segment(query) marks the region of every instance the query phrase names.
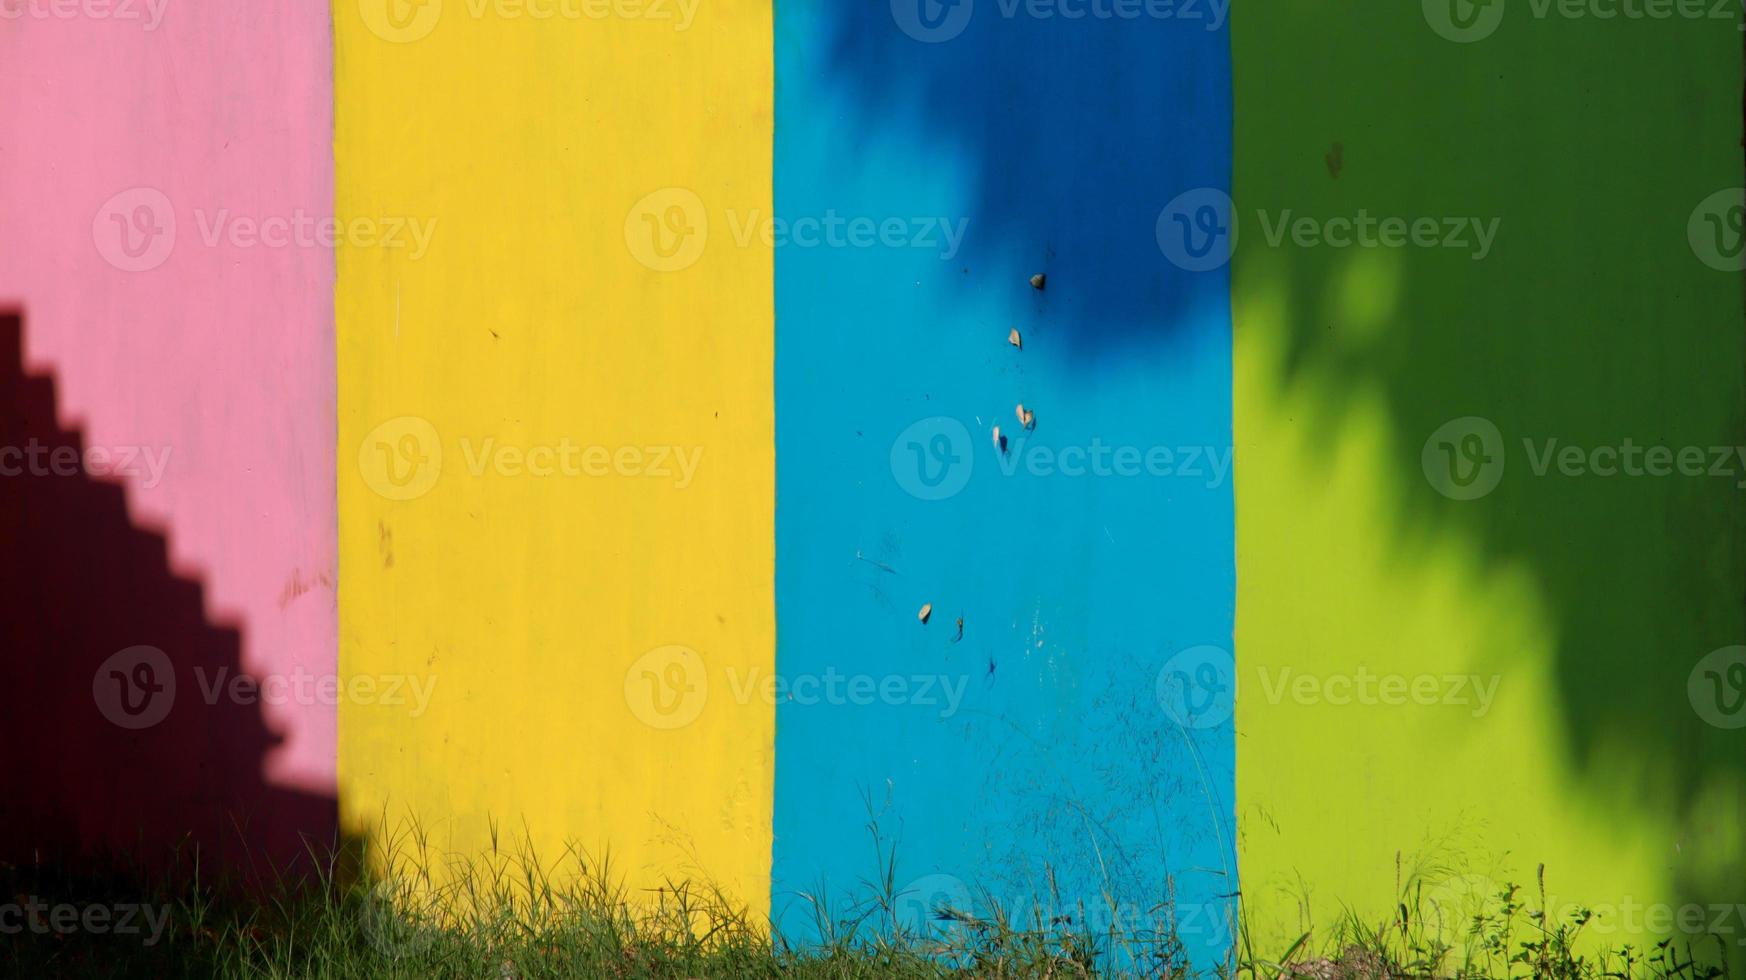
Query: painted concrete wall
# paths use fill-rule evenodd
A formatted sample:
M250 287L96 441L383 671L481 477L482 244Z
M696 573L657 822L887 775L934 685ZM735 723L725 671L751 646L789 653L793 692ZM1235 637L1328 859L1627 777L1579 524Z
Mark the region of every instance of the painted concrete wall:
M687 27L657 19L539 20L451 4L399 29L336 4L338 213L348 220L389 214L436 223L427 252L342 246L339 265L341 664L347 674L406 676L434 685L427 706L347 702L341 709L340 793L348 826L390 841L417 820L438 853L484 851L497 824L557 865L571 843L643 888L706 873L761 912L768 891L773 707L729 698L726 677L773 669L772 252L735 243L723 212L770 212L771 76L769 5L747 1L701 7Z
M1737 447L1745 414L1740 267L1712 268L1688 234L1708 198L1741 185L1740 16L1638 20L1538 14L1532 6L1286 4L1235 13L1237 195L1243 223L1235 264L1240 800L1245 894L1281 946L1311 920L1326 928L1346 901L1382 916L1396 897L1396 862L1459 922L1511 881L1531 892L1540 862L1554 904L1596 908L1592 938L1638 944L1742 899L1742 713L1721 713L1702 676L1744 631L1741 465L1711 476L1709 447ZM1292 217L1440 219L1431 247L1273 246L1263 224ZM1645 470L1644 447L1704 447L1702 473ZM1447 218L1478 218L1495 233L1488 251L1473 230L1447 247ZM1581 472L1536 458L1578 446ZM1369 700L1325 682L1370 675ZM1621 454L1636 444L1635 476Z
M1418 884L1452 915L1545 862L1554 899L1613 909L1612 936L1642 942L1618 916L1629 903L1708 906L1740 899L1743 675L1739 479L1536 472L1556 446L1734 447L1746 408L1741 382L1739 31L1706 19L1628 21L1434 2L1390 10L1282 1L1266 10L1072 19L1009 3L600 7L343 0L329 12L284 4L139 8L143 20L42 15L0 19L0 152L0 297L8 445L145 450L131 471L1 480L7 567L7 739L70 746L61 756L0 752L6 845L96 844L224 833L224 814L263 813L263 840L344 826L386 850L415 825L439 854L475 855L525 834L552 864L573 844L641 888L706 877L795 937L815 936L875 905L882 873L898 891L886 924L933 930L935 906L1002 903L1143 928L1169 896L1196 957L1222 956L1238 882L1262 951L1350 908L1383 915ZM1460 242L1341 247L1325 235L1365 218L1459 220ZM235 676L330 679L340 692L255 700L205 692Z
M995 901L1016 915L1154 929L1165 893L1194 911L1179 924L1198 954L1212 957L1229 943L1227 896L1237 891L1230 815L1234 759L1229 694L1172 718L1159 695L1209 654L1229 660L1234 585L1231 486L1228 280L1222 270L1197 275L1162 260L1153 220L1179 187L1229 188L1229 38L1201 22L1043 21L961 6L936 26L917 17L932 5L785 6L777 15L776 214L793 226L776 250L777 669L793 691L776 709L774 919L795 936L817 933L820 899L837 926L873 904L866 882L893 866L898 925L932 931L940 903L988 916ZM880 227L879 239L857 247L850 223L828 238L831 217ZM1140 454L1174 453L1178 472L1147 468Z
M0 25L0 81L9 94L0 110L0 305L15 310L23 337L6 336L10 444L101 451L60 472L53 460L8 459L6 634L8 744L40 746L39 752L4 752L9 847L28 849L58 841L70 847L168 842L193 829L205 843L236 843L235 817L269 853L295 851L297 830L331 834L336 741L334 703L291 693L295 678L335 675L332 251L258 231L332 214L331 71L326 10L274 0L242 7L213 3L135 5L100 19L79 5L10 6ZM138 730L111 724L117 691L92 689L107 659L137 645L159 649L113 664L128 680L175 681L154 704L165 717ZM244 703L202 692L239 674L284 680L283 694Z

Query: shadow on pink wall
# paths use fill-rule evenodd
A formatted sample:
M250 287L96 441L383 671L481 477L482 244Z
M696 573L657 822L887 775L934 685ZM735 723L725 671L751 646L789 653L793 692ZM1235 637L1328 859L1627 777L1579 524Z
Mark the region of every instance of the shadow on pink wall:
M203 583L176 577L170 570L166 538L131 523L124 488L95 476L97 460L86 466L83 435L58 428L55 380L23 371L23 314L0 309L0 539L8 558L0 571L0 746L0 863L78 866L120 860L145 870L185 866L196 852L202 866L250 883L268 882L300 866L311 854L324 859L338 848L335 799L269 784L263 776L265 756L284 740L268 726L242 664L240 630L206 618Z

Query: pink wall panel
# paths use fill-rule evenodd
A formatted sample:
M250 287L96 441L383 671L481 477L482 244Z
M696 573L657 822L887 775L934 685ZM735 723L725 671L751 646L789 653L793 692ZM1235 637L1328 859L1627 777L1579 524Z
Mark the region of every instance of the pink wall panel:
M0 445L0 477L28 516L4 543L14 585L70 627L63 636L11 634L11 641L50 649L7 652L9 712L51 702L42 723L88 743L75 775L19 764L5 779L36 801L35 821L94 821L78 803L153 809L152 790L203 792L203 810L132 817L165 833L225 809L261 811L282 830L320 830L334 793L335 707L319 679L335 674L333 255L320 223L332 213L331 52L328 4L303 0L141 0L7 6L0 27L0 303L22 319L24 374L54 396L53 427L87 447L114 451L71 474L21 452L44 436L15 424ZM124 510L146 544L137 548L80 533ZM77 829L82 840L128 837L127 814ZM144 686L118 725L113 702L133 681ZM264 682L259 694L227 686L240 670ZM106 659L134 644L162 649L164 661L149 653ZM120 484L112 499L81 496L99 484ZM13 396L14 417L29 416L33 397ZM152 559L153 534L165 539L166 558ZM118 755L132 776L110 771Z

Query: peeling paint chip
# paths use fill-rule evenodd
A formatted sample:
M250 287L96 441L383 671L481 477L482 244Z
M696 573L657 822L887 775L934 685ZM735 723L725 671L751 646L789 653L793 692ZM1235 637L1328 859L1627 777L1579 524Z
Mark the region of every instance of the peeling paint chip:
M925 626L931 617L932 609L931 603L927 603L922 606L918 614L919 621Z
M1038 290L1044 290L1046 285L1046 274L1039 273L1032 276L1029 281L1031 286Z
M1015 327L1010 330L1008 340L1011 345L1022 350L1023 345L1020 333Z

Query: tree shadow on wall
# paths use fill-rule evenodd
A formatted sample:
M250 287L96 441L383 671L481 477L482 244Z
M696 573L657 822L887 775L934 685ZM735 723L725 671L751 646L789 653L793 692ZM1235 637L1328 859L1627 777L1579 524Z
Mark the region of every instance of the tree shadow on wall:
M0 568L0 839L0 863L81 867L120 862L143 870L170 869L198 852L203 874L212 870L249 885L273 883L302 865L309 854L330 855L338 845L336 800L269 784L263 777L263 759L282 739L267 727L258 702L231 697L224 688L243 671L239 631L207 620L201 584L172 574L165 538L130 523L124 487L95 479L79 464L84 440L57 425L55 382L24 373L22 314L0 310L0 446L15 451L0 459L0 538L8 559Z
M1029 296L1043 329L1057 331L1067 355L1089 361L1166 348L1199 316L1221 315L1229 299L1224 272L1197 276L1162 261L1155 220L1171 198L1193 189L1229 187L1230 137L1229 37L1207 4L1191 5L1185 17L1035 17L1003 0L941 4L933 0L832 4L778 17L778 73L819 77L859 114L852 124L798 125L827 144L823 157L841 163L846 188L864 159L880 160L883 143L919 142L934 163L914 178L918 188L943 179L965 191L952 199L966 211L945 217L967 222L964 252L950 267L955 287L967 297L1017 294L1034 272L1048 273L1047 289ZM824 202L856 214L854 200Z
M1243 381L1272 403L1274 430L1305 440L1311 459L1337 461L1379 413L1389 440L1373 479L1392 570L1410 582L1446 547L1474 556L1481 583L1526 582L1511 598L1540 606L1547 643L1481 651L1514 691L1545 670L1556 698L1536 708L1561 743L1534 747L1564 764L1552 792L1571 791L1622 840L1647 848L1670 869L1668 900L1731 903L1742 899L1743 824L1725 809L1746 784L1739 730L1718 726L1689 686L1712 650L1746 641L1746 473L1738 456L1714 474L1711 447L1739 447L1746 436L1746 330L1739 274L1708 267L1688 241L1688 223L1706 196L1741 183L1739 39L1730 24L1534 19L1514 7L1494 34L1476 43L1452 43L1427 25L1418 5L1302 2L1237 19L1237 207L1246 224L1234 268L1239 348L1265 349L1276 373ZM1270 241L1254 216L1352 217L1365 208L1373 216L1438 217L1437 246L1339 249ZM1703 474L1646 473L1643 448L1702 447ZM1450 465L1449 479L1474 480L1482 457L1495 457L1496 487L1467 500L1439 492L1429 472ZM1445 246L1445 218L1499 220L1492 250ZM1289 540L1269 544L1268 571L1319 576L1327 556L1295 553ZM1433 806L1492 791L1485 773L1459 773ZM1495 426L1501 445L1466 441L1468 417ZM1579 447L1581 472L1564 472L1546 452ZM1560 835L1526 808L1512 817L1541 835ZM1637 446L1635 477L1619 455L1588 456L1595 446L1621 451ZM1377 603L1357 598L1342 613L1360 618ZM1670 834L1643 840L1638 829L1660 825ZM1260 358L1239 359L1239 370L1260 368Z
M1085 354L1121 354L1177 322L1182 296L1223 284L1222 270L1188 282L1154 243L1154 219L1175 194L1224 181L1204 168L1231 134L1207 131L1155 152L1158 135L1120 122L1159 118L1165 105L1233 102L1241 244L1233 267L1239 348L1266 345L1277 373L1243 378L1257 361L1238 359L1239 387L1262 388L1279 421L1325 469L1288 475L1298 486L1319 486L1363 427L1378 418L1390 435L1368 489L1394 506L1371 515L1355 550L1385 542L1384 564L1411 582L1438 546L1474 553L1484 582L1529 582L1518 598L1544 607L1545 663L1521 663L1518 650L1489 650L1509 688L1544 667L1554 696L1540 707L1559 744L1536 747L1562 763L1556 776L1627 838L1640 826L1668 826L1673 837L1646 843L1672 865L1670 897L1697 902L1742 900L1741 818L1721 811L1746 782L1738 731L1706 722L1687 689L1700 660L1717 648L1746 642L1746 492L1738 459L1724 476L1577 478L1536 472L1524 445L1734 447L1746 440L1746 344L1739 275L1707 267L1687 244L1687 222L1706 195L1740 185L1740 44L1735 21L1536 18L1511 4L1495 34L1468 44L1440 36L1427 19L1435 5L1292 0L1234 12L1234 92L1223 92L1218 52L1165 23L1030 18L1027 5L917 2L836 7L824 14L830 77L864 124L961 154L975 205L972 232L1015 243L1009 268L968 270L963 290L1008 289L1027 261L1056 274L1039 298ZM1268 244L1257 210L1277 223L1295 217L1409 216L1443 218L1501 219L1496 241L1483 259L1447 248L1347 249ZM1508 455L1502 483L1480 500L1452 500L1436 492L1423 469L1426 445L1444 424L1472 415L1496 425ZM1328 559L1287 538L1252 557L1312 579ZM778 36L778 61L795 59L810 38ZM1462 792L1490 793L1484 773L1451 776ZM896 23L914 9L920 30L938 32L919 41ZM851 166L872 138L834 145ZM1308 630L1303 644L1336 645L1332 630ZM1351 596L1349 614L1377 610L1378 599ZM1695 846L1717 859L1702 869L1688 857ZM1356 625L1363 641L1402 642Z

